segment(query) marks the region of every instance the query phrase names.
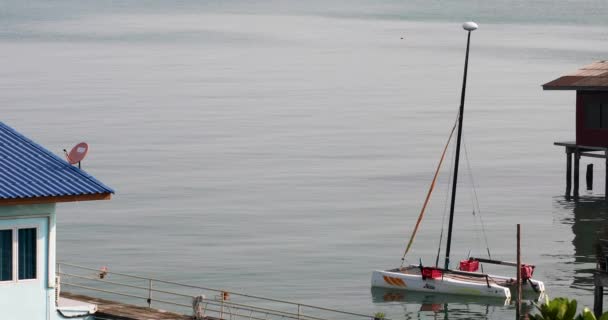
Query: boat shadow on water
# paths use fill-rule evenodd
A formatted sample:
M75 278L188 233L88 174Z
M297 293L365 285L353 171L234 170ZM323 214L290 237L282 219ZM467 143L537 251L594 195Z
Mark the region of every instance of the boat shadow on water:
M514 312L515 307L514 302L509 299L503 299L492 297L469 296L420 292L375 287L371 287L372 303L379 305L401 305L406 313L406 318L412 318L407 313L426 314L431 314L435 316L439 316L443 319L468 319L472 318L479 319L488 319L493 318L493 314L505 312L509 313ZM534 313L534 303L544 298L544 294L539 295L531 295L525 296L522 305L522 314Z

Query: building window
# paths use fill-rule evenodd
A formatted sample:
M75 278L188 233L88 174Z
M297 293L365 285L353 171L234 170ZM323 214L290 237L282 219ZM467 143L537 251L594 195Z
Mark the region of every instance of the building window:
M37 247L37 228L16 228L10 229L0 230L0 282L5 281L26 280L37 279L37 256L38 252Z
M19 280L32 279L36 279L37 251L36 243L37 241L36 228L18 229L18 258Z
M585 128L594 129L608 129L608 104L604 104L593 102L584 104L584 120Z
M9 281L13 280L13 230L0 230L0 281Z

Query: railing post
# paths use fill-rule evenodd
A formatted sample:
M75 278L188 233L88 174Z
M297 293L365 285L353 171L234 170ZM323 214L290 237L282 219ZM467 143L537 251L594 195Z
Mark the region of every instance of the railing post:
M220 319L223 319L224 307L224 293L222 290L221 295L221 306L220 315Z
M301 306L302 305L298 304L298 313L297 311L298 316L298 320L300 320L301 312Z
M148 307L151 308L152 298L152 279L149 279L148 292L148 300L147 298Z

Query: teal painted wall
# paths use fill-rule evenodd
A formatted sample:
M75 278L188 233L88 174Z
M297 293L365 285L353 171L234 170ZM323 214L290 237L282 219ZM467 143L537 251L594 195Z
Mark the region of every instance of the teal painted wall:
M51 275L54 275L55 256L54 245L55 204L47 204L43 205L0 206L0 229L8 229L26 227L37 227L37 279L31 280L16 280L5 282L0 282L0 320L34 320L55 319L54 290L49 284L54 282L54 276L50 280L49 273L49 266L53 266ZM54 235L49 238L49 226ZM52 238L53 246L47 241Z
M38 228L37 237L37 280L15 280L7 282L0 282L0 320L66 320L57 312L55 302L56 242L56 221L55 204L41 204L35 205L0 206L0 229L29 228L34 227ZM69 318L73 320L93 320L93 316L85 316L76 318Z

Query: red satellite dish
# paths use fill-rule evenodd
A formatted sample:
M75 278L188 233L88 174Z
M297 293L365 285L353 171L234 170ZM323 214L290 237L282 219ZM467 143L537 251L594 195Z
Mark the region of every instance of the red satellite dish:
M71 150L67 155L67 159L70 164L75 164L80 162L84 159L87 154L89 147L87 143L83 142L81 142L74 146Z

